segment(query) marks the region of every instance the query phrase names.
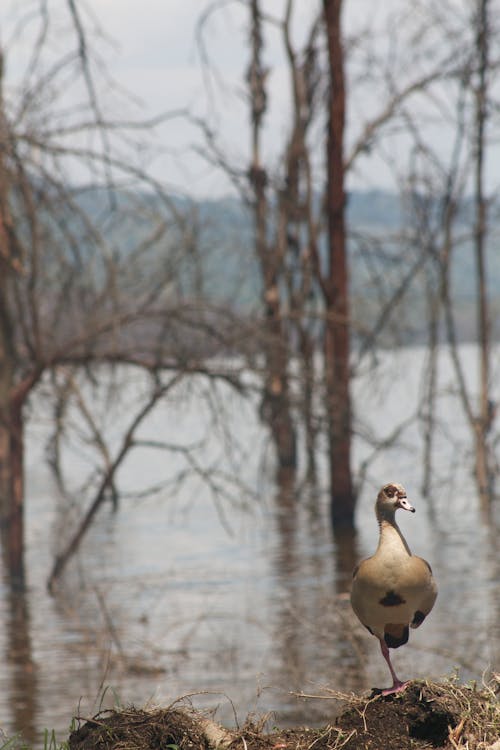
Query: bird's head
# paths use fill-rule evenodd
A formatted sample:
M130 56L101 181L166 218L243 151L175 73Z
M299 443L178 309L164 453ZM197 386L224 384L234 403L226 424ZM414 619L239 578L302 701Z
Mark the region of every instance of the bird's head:
M393 517L396 510L399 508L415 513L415 509L409 501L407 495L405 488L400 484L391 482L383 486L380 490L377 498L376 507L377 517Z

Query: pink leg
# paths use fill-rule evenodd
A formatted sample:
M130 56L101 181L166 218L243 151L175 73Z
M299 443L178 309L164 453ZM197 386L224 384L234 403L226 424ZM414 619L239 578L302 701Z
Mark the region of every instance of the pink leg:
M397 676L393 668L390 658L389 649L386 644L384 640L380 639L380 643L382 654L387 663L391 673L393 680L393 684L390 688L384 689L381 692L382 695L387 695L399 692L403 690L407 686L408 682L401 682Z

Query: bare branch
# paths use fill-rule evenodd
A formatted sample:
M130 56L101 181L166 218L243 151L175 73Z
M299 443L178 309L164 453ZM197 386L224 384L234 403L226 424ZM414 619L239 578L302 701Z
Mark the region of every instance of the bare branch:
M48 590L53 593L55 584L70 559L76 552L95 515L106 497L106 492L112 485L116 472L133 446L134 435L136 431L158 402L162 398L173 388L177 385L182 378L182 374L177 373L164 386L155 378L154 386L149 398L132 420L121 441L121 446L111 464L108 466L96 495L77 530L60 554L57 555L47 583Z

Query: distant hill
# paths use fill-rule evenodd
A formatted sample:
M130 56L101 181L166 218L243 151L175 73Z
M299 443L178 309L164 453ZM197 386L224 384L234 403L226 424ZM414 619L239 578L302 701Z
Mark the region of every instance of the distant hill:
M390 285L405 275L405 269L415 260L420 248L402 249L398 247L394 238L401 229L409 230L407 208L397 195L379 190L350 192L347 203L347 224L353 237L361 232L365 246L370 247L370 236L373 236L372 248L364 250L353 238L350 243L350 277L353 296L377 296L380 290L369 287L370 278L366 266L366 255L378 263L378 272L386 276L386 295L390 296ZM200 215L208 228L207 245L211 245L213 254L207 268L208 285L217 296L231 289L233 284L241 291L241 297L232 297L244 306L253 303L260 287L257 266L252 251L252 227L248 213L235 198L215 201L205 201L199 204ZM469 339L475 337L475 319L474 304L476 292L474 249L469 239L473 231L471 203L463 206L457 222L457 233L461 240L454 249L451 275L460 338ZM500 254L496 249L500 233L500 224L496 223L489 237L489 251L487 259L488 288L493 310L500 310ZM425 315L423 307L422 286L418 286L411 295L413 325L416 336ZM500 336L500 328L495 331Z
M172 203L181 213L189 215L187 223L192 222L195 234L190 252L183 252L182 245L186 240L181 232L171 231L157 242L158 259L174 253L179 282L185 295L201 296L229 304L236 310L244 312L258 308L261 288L258 265L253 252L253 232L250 213L236 198L228 198L195 202L185 198L172 197ZM408 228L407 207L397 195L380 190L349 192L347 204L347 221L350 234L350 280L354 311L360 318L360 328L369 327L376 318L382 302L388 300L419 254L419 247L400 248L397 232ZM459 335L462 340L475 337L475 316L474 303L476 292L474 251L470 239L472 232L472 206L468 203L462 207L457 233L462 239L453 252L452 281ZM419 341L424 337L426 316L423 284L417 279L399 307L396 322L403 327L405 341ZM138 221L135 213L133 218L104 222L102 232L107 233L110 244L120 253L127 253L143 239L150 227L147 216ZM500 253L496 251L500 228L498 222L489 237L488 270L488 288L493 311L500 311ZM103 216L104 197L101 191L90 190L79 196L78 201L94 217ZM163 210L151 197L150 206L152 212ZM125 199L119 197L119 214L123 213ZM426 208L436 211L438 207L433 205ZM498 325L493 331L500 337Z

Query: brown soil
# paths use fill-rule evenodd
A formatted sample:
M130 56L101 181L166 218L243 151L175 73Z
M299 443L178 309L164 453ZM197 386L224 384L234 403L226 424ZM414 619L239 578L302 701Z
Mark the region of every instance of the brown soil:
M472 686L462 686L452 683L412 682L403 693L384 697L364 698L329 693L325 698L342 697L346 705L342 713L324 728L299 728L265 733L262 726L249 722L239 730L225 730L206 716L191 709L176 706L152 711L132 709L104 712L80 725L69 737L69 750L205 750L216 747L222 750L343 750L419 750L444 747L448 750L500 750L500 728L500 706L498 700L500 681L497 677L486 689L479 690Z

